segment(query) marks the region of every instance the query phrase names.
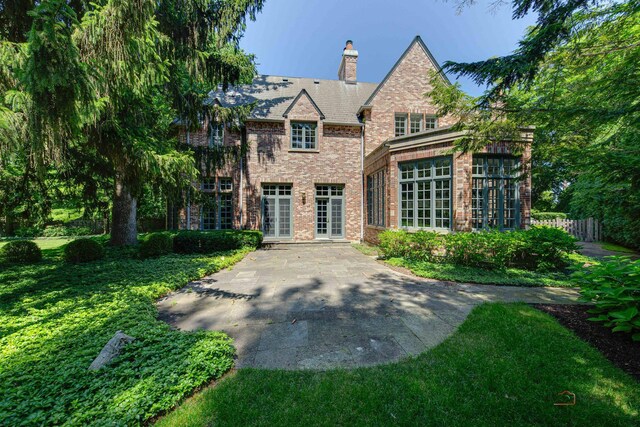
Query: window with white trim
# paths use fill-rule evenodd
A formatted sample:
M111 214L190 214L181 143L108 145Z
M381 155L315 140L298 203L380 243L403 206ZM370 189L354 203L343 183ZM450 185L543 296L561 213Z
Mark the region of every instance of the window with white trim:
M219 229L231 229L233 224L233 205L232 192L233 186L231 178L220 178L219 182L218 203L218 207Z
M384 168L366 177L367 179L367 224L370 225L384 227L385 225L385 173Z
M517 172L519 168L519 161L516 157L487 155L474 155L472 162L472 225L473 229L495 228L500 230L517 228L519 221L519 193Z
M219 146L223 145L224 141L224 124L220 123L212 122L210 124L210 136L209 147Z
M407 133L407 129L408 115L405 113L396 113L395 116L395 135L396 137L406 135Z
M291 149L304 149L315 150L317 147L317 124L310 122L291 122Z
M204 191L215 191L216 186L215 188L216 181L215 177L211 177L207 178L202 179L201 188Z
M433 116L426 116L425 119L425 130L434 129L438 127L437 117Z
M410 119L410 133L416 133L421 131L424 130L423 125L423 115L421 114L411 114Z
M201 227L203 230L226 229L231 229L233 226L233 184L231 178L205 178L202 182L203 197L201 209Z
M431 159L424 159L413 162L401 163L399 166L400 228L419 229L425 228L438 229L451 229L451 193L452 171L451 158L446 157Z

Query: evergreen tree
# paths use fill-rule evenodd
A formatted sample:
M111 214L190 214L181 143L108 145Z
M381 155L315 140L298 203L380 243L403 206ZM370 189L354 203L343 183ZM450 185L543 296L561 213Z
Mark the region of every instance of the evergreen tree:
M4 103L0 112L0 142L3 152L2 167L6 168L20 158L24 165L23 173L42 177L53 167L69 179L85 186L111 187L113 192L111 242L116 245L136 244L137 240L136 225L137 201L145 184L152 183L170 188L188 185L198 174L193 154L179 148L173 124L177 122L195 129L212 108L203 102L209 90L251 80L255 72L253 57L239 49L238 44L247 19L253 19L262 6L262 0L113 0L85 1L47 0L42 2L24 1L4 1L0 10L1 59L0 90ZM82 160L96 166L91 174L80 173Z

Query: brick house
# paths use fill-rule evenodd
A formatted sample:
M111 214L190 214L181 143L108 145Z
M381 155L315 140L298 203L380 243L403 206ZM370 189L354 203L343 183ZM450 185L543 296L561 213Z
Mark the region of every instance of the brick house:
M211 93L211 101L225 107L254 104L253 112L240 128L223 123L205 122L200 132L182 132L184 142L197 146L239 147L243 140L248 144L246 152L237 151L213 176L202 176L201 191L212 203L186 201L185 206L177 211L177 226L182 229L246 228L263 230L266 240L308 241L320 239L376 242L379 231L390 228L454 231L491 227L510 229L527 226L530 214L530 177L516 180L514 170L527 170L530 162L530 148L520 156L511 155L509 141L499 141L477 154L452 153L452 143L463 134L452 129L454 117L436 117L436 109L425 95L430 89L428 71L440 68L419 35L410 44L380 84L357 81L357 53L349 40L343 51L336 80L259 75L251 84ZM523 128L521 137L530 143L533 131Z

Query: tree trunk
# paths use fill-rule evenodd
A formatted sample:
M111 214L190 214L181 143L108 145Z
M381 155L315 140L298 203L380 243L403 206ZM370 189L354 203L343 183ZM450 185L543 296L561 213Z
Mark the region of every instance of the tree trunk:
M123 178L123 174L117 174L115 181L115 189L114 193L112 213L111 236L110 240L111 244L116 246L133 245L137 244L137 230L136 226L137 212L137 198L133 197L130 189Z

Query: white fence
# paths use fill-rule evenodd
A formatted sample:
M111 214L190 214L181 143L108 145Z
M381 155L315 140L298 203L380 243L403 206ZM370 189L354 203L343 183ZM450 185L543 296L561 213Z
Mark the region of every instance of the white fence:
M561 228L578 239L585 242L594 242L603 240L602 225L596 220L592 218L581 220L561 219L557 218L553 220L538 220L532 219L531 224L534 225L543 225Z

